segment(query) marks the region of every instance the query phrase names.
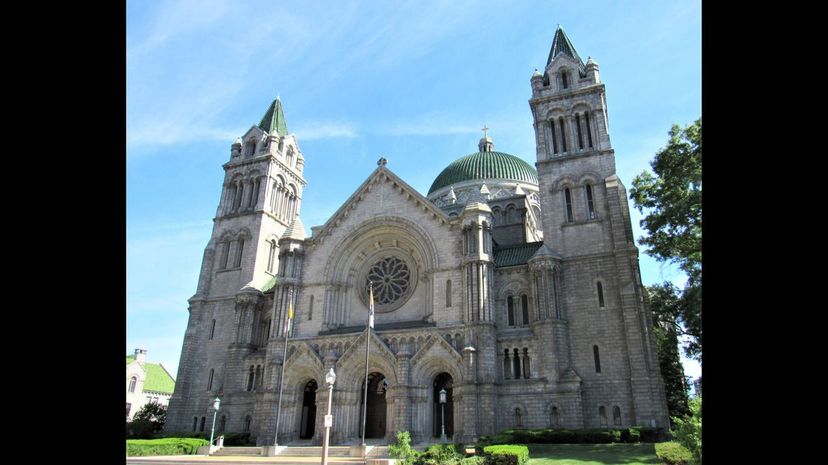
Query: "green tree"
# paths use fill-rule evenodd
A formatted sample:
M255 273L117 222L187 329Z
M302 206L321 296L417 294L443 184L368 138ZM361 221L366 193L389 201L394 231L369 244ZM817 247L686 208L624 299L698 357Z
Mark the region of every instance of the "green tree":
M648 235L639 239L641 243L649 248L645 252L660 261L677 264L688 276L687 285L675 305L677 334L691 336L684 348L687 356L700 360L702 349L701 341L702 281L702 164L701 117L692 124L684 128L674 125L669 132L668 145L657 152L651 164L653 174L646 170L634 178L630 195L636 207L645 217L640 223Z
M154 432L158 432L163 429L166 419L167 407L155 402L151 402L144 405L133 417L133 422L142 421L147 421L152 424Z
M673 418L673 422L677 427L674 435L677 441L686 447L693 455L693 459L689 465L702 465L702 397L699 395L690 401L690 406L691 415L687 418Z
M664 381L668 409L670 417L684 417L689 414L688 399L688 390L678 349L679 345L678 336L680 329L676 322L677 312L681 298L681 291L670 282L666 282L661 284L647 287L649 299L649 304L653 317L654 330L661 373Z

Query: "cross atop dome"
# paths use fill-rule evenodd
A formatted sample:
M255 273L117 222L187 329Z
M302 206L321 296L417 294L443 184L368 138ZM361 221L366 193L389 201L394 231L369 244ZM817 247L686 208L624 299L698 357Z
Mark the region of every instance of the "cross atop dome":
M487 131L491 128L488 128L484 123L484 127L481 129L484 133L484 137L480 139L478 146L480 152L493 152L493 140L488 136Z

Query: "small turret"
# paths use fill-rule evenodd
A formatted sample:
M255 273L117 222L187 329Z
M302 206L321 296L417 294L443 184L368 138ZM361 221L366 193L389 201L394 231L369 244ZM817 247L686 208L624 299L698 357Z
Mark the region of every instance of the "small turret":
M597 62L590 57L589 56L585 68L587 77L592 80L592 82L596 84L600 83L599 66Z
M231 146L231 158L235 158L240 156L241 152L242 143L242 139L239 137L237 137Z

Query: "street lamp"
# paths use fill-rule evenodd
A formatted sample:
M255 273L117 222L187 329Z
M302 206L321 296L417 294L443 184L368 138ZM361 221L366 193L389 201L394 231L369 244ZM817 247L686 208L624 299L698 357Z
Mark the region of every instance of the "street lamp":
M214 414L211 432L210 442L208 450L208 456L212 452L213 444L213 440L215 428L216 415L220 407L220 402L221 404L220 398L217 397L213 402Z
M441 442L444 443L448 440L445 433L445 412L444 412L446 400L446 390L442 387L439 393L439 401L441 405L442 421Z
M333 386L336 379L336 375L332 367L329 372L325 376L325 380L328 385L329 391L328 396L327 413L324 418L324 425L325 429L323 447L322 465L327 465L328 459L328 455L329 435L332 424L331 407Z

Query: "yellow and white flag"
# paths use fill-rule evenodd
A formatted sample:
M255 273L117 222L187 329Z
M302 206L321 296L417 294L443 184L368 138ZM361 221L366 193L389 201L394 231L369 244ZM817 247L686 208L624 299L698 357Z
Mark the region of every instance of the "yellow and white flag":
M374 301L373 294L372 283L369 282L369 327L373 329L374 327Z
M285 327L285 333L289 333L291 325L291 322L293 318L293 306L292 299L289 304L288 316L286 320Z

